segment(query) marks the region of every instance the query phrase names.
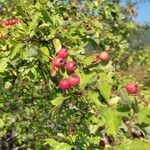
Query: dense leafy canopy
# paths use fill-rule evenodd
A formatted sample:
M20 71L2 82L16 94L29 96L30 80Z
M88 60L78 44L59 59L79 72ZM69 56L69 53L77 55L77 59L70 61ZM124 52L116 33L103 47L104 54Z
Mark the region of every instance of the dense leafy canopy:
M147 85L141 91L140 96L128 95L124 88L125 85L132 80L137 81L134 75L130 76L125 74L126 70L136 62L141 62L140 67L147 62L147 67L150 67L148 59L150 55L147 51L143 54L138 50L138 56L134 57L134 52L128 51L130 44L130 39L138 28L130 18L128 13L120 7L118 3L103 0L75 5L72 3L64 3L60 1L39 0L35 1L25 0L17 0L13 1L3 0L2 6L0 28L0 112L0 148L5 149L9 146L10 150L16 147L24 149L52 149L56 150L60 149L64 150L79 149L102 149L100 148L110 149L114 148L120 150L137 150L143 148L147 150L150 145L148 142L150 134L150 123L148 103L150 89ZM70 72L63 68L54 67L53 60L62 48L66 48L69 52L69 56L67 57L67 61L75 61L77 65L75 72L80 76L80 85L63 92L59 87L59 81L70 76ZM97 56L102 51L107 51L110 55L110 60L106 62L96 60ZM15 24L9 22L9 19L16 19ZM122 68L125 68L124 75L120 72ZM142 84L149 81L147 77ZM144 73L147 75L148 71Z

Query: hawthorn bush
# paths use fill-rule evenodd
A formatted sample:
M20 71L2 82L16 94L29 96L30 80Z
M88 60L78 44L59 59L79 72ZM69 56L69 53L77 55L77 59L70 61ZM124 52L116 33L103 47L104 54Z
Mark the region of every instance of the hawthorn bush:
M1 5L0 40L0 113L0 149L40 149L69 150L73 149L82 150L87 149L91 150L102 149L135 150L149 150L150 119L149 117L150 111L146 101L142 100L139 91L141 84L134 79L127 76L122 76L117 72L121 66L119 62L129 48L129 40L133 34L137 29L137 27L127 14L121 9L118 3L113 3L106 0L92 2L88 2L77 5L70 3L64 3L60 1L39 0L35 1L27 0L18 0L10 1L4 0ZM127 93L125 86L130 82L137 87L136 91ZM145 91L143 87L140 92Z

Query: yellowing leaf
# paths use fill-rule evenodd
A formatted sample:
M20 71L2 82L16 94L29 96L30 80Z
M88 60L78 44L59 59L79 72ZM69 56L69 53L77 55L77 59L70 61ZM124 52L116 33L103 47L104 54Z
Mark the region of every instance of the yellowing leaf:
M41 50L41 52L47 56L49 56L49 51L47 47L43 47L39 50Z
M99 5L98 1L95 1L95 5L98 6Z
M128 139L124 139L126 140L123 140L119 146L118 146L116 150L149 150L150 146L150 142L143 141L139 139L134 139L136 140L131 139L133 140Z
M46 140L45 144L49 144L53 149L54 150L71 150L72 148L72 146L66 143L56 141L55 139L49 139L51 138L47 139Z
M0 61L0 72L4 72L7 66L7 64L9 60L8 58L2 58Z
M59 96L56 96L58 97L51 101L51 103L55 106L56 106L63 102L64 99L63 98L60 94Z
M58 52L62 47L61 43L59 39L55 38L54 40L53 38L53 44L55 48L56 52Z
M4 36L8 33L8 29L6 28L0 28L0 33Z
M40 3L45 4L49 1L47 0L39 0Z

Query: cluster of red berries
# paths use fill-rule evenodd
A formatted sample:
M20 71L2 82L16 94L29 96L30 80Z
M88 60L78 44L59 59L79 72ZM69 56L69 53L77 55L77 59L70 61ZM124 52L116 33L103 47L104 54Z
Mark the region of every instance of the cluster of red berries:
M138 90L139 92L140 87L135 83L133 82L131 82L126 85L126 89L129 95L130 94L137 94Z
M65 68L70 74L70 72L74 72L76 68L77 67L75 62L73 61L66 61L66 60L69 55L69 53L67 49L63 48L57 53L57 55L53 60L54 67L55 66L59 68ZM77 74L73 73L75 74L71 74L68 78L62 79L59 83L59 85L60 89L65 90L67 90L78 85L79 85L80 81L80 77Z
M9 19L5 21L4 20L4 24L7 25L5 26L12 25L19 23L19 20L15 19Z

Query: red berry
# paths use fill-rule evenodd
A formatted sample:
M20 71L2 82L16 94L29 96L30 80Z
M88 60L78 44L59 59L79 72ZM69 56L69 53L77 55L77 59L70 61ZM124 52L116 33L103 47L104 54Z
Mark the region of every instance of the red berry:
M18 21L15 19L9 19L5 21L5 25L13 25L17 23Z
M126 89L129 94L136 94L138 92L139 88L136 83L132 82L131 82L127 84Z
M59 68L63 67L65 63L63 58L57 56L57 57L54 58L53 62L55 66Z
M74 136L76 134L75 131L76 130L70 129L68 133L69 136Z
M9 25L13 25L14 23L14 21L13 20L9 20Z
M73 61L68 61L65 66L67 71L71 71L70 72L75 70L76 68L76 63Z
M71 87L70 86L68 79L63 79L59 82L59 86L61 90L67 90Z
M108 62L110 60L110 56L108 52L104 51L102 51L98 56L101 61Z
M10 20L6 20L5 23L5 25L10 25Z
M67 49L63 48L58 52L58 54L57 55L62 58L63 58L63 59L68 57L69 55L69 53Z
M71 75L70 75L68 80L69 80L70 87L71 86L75 86L79 85L80 81L80 77L78 75L74 74L73 74Z
M9 20L11 21L11 25L18 23L17 22L17 20L15 19L11 19L13 20Z

